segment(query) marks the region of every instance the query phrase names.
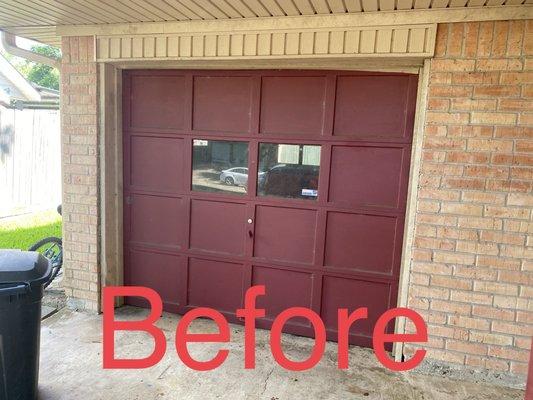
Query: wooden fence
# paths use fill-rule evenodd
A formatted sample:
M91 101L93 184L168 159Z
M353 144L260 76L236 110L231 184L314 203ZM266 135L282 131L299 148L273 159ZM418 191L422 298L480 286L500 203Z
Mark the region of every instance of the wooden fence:
M0 216L5 215L14 209L56 207L61 201L61 159L59 110L49 109L30 109L18 110L0 106Z

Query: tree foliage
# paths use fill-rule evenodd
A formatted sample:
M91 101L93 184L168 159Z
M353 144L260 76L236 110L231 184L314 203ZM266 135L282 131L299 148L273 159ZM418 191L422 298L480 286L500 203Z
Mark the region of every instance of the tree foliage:
M36 63L26 60L24 60L19 69L22 74L30 81L38 85L49 88L59 90L59 73L58 69L52 67L41 63ZM47 56L55 58L61 57L60 51L57 47L36 45L31 47L31 51Z

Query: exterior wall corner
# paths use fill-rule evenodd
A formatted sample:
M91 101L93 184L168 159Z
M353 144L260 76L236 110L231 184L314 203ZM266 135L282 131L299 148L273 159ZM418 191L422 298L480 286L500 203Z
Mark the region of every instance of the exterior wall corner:
M61 93L61 131L62 153L63 200L64 286L71 307L98 313L100 305L99 227L98 176L99 163L98 158L98 74L97 65L94 59L94 38L90 36L62 38Z
M412 252L408 306L422 314L428 325L429 341L422 346L428 349L426 359L432 362L499 374L503 383L513 385L518 381L522 387L526 373L533 327L533 259L531 229L533 198L533 147L532 112L533 20L441 24L438 28L435 55L431 62L424 138L418 192L414 242ZM408 344L405 353L410 354L419 346Z

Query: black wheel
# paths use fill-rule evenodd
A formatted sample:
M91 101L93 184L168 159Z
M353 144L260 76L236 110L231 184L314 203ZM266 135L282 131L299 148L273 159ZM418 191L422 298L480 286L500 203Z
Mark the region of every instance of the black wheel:
M225 183L228 185L234 186L233 185L235 184L234 180L231 176L227 176L225 179Z
M60 273L63 261L62 256L62 239L55 237L47 237L37 242L29 248L29 251L36 251L40 253L44 256L51 261L52 267L52 274L49 281L44 285L45 289Z

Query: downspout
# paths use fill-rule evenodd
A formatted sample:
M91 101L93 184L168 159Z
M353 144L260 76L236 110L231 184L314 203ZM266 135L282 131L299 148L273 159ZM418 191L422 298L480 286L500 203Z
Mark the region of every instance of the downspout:
M4 31L0 31L0 36L1 44L5 50L7 52L11 54L28 60L33 62L45 64L50 66L56 68L60 69L61 60L33 52L29 50L23 49L17 46L16 41L15 35L8 33Z

